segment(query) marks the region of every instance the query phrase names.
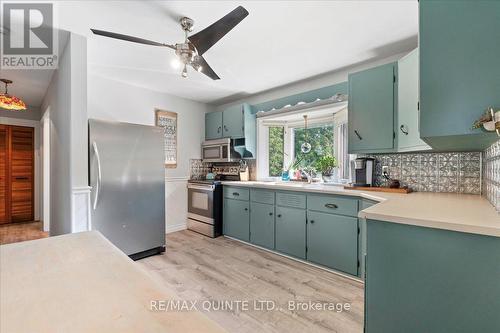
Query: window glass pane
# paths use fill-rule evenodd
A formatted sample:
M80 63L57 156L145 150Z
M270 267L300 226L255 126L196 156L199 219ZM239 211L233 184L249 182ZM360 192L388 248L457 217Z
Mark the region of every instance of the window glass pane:
M284 158L284 127L269 127L269 176L273 177L277 177L281 176L283 168Z
M306 130L303 128L294 128L294 153L296 158L301 160L301 166L306 167L313 166L314 162L320 157L326 155L330 155L334 156L334 132L332 123L326 123L328 124L316 125L312 128L307 128L307 140L311 145L312 148L310 152L306 154L302 153L301 146L306 140Z

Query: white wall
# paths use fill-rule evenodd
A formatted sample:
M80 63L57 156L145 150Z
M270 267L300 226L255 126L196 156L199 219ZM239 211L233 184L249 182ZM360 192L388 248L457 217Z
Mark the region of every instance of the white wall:
M33 120L38 121L41 117L40 108L35 106L27 106L27 110L19 111L0 109L0 117L4 117L20 119Z
M87 148L86 87L86 38L70 33L65 47L60 56L58 67L53 76L45 97L42 103L42 110L50 109L50 167L50 235L59 235L75 231L75 224L86 224L88 220L80 220L75 217L74 212L79 211L79 207L74 207L75 201L73 197L74 189L83 186L87 187ZM81 205L87 205L83 201Z
M94 72L89 67L88 86L88 110L89 118L93 118L149 125L155 125L155 108L176 112L178 116L178 164L176 169L166 169L166 226L167 232L184 228L187 216L187 198L186 183L189 176L189 159L200 158L201 143L204 138L204 114L214 110L211 106L171 95L134 86L128 83L104 77ZM131 82L135 81L130 77Z
M348 74L391 62L396 61L408 53L409 52L405 52L388 57L380 60L367 62L366 63L350 66L343 69L311 78L259 93L231 102L217 105L215 110L219 111L223 110L230 106L244 102L251 104L257 104L305 92L312 90L321 88L343 82L348 81Z

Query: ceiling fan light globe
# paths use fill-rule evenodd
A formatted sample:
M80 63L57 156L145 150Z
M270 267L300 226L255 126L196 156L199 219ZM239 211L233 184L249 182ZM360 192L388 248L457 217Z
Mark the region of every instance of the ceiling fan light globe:
M171 66L175 69L179 69L181 67L181 63L178 58L174 58L171 62Z

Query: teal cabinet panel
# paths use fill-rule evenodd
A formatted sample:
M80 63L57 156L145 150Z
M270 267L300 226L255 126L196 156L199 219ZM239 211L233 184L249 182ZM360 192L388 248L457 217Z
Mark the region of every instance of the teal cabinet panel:
M358 270L358 276L364 280L365 274L365 260L367 252L366 251L366 219L359 218L358 221L359 230L358 237L358 256L360 263ZM359 210L361 211L370 207L378 203L378 202L366 199L361 199L359 202Z
M472 129L473 122L480 117L484 110L490 106L500 109L500 67L499 63L500 45L500 30L498 24L500 20L500 1L438 1L420 0L419 5L420 98L420 135L433 149L443 151L482 150L498 139L495 133L487 133L480 129Z
M291 207L296 208L305 209L306 207L306 194L293 192L277 192L276 195L276 204L279 206Z
M317 212L308 211L307 238L307 260L341 271L357 276L358 270L358 218Z
M208 140L217 139L222 138L223 122L223 112L211 112L209 113L205 113L205 139Z
M500 238L378 221L367 220L367 256L365 290L365 332L375 332L500 332Z
M280 207L276 207L276 213L275 246L276 250L289 255L302 259L306 259L306 211L302 209Z
M248 188L243 188L227 186L223 186L223 193L225 198L248 201L250 196Z
M244 125L243 108L241 104L227 108L223 112L223 137L230 137L235 139L244 137Z
M263 203L267 204L274 205L275 201L275 193L273 190L259 189L251 189L250 194L250 200L254 202Z
M398 151L402 152L407 151L412 151L427 150L431 149L424 141L420 139L419 120L419 66L418 49L416 49L398 61L398 102L397 115L398 123L396 128L398 147Z
M265 204L254 202L250 202L250 242L257 245L270 249L274 249L275 225L275 220L274 205Z
M349 153L375 152L381 152L394 151L395 146L394 133L394 126L396 94L396 83L397 67L395 63L391 63L355 73L349 74L349 93L348 116L348 147Z
M256 130L257 127L256 122L256 115L252 111L251 105L245 103L243 106L244 128L245 148L245 152L241 155L245 158L256 158L257 147Z
M223 202L223 230L225 235L239 239L248 242L250 234L249 221L250 216L249 211L249 202L245 201L229 199L225 198Z
M312 210L328 213L344 215L357 216L358 212L358 201L357 197L338 196L332 195L317 195L307 194L307 209Z

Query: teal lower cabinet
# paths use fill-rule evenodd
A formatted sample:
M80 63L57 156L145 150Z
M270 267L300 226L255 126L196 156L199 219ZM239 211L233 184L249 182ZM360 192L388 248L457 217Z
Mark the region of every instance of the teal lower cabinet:
M250 202L250 242L256 245L264 247L270 249L274 249L275 226L275 222L274 205L260 203L254 202Z
M250 235L250 228L249 223L250 221L249 202L245 201L230 199L225 198L223 202L223 230L225 235L239 239L245 241L249 241Z
M307 260L322 265L354 275L358 274L358 219L354 217L337 215L318 212L308 211L307 238Z
M415 332L455 332L500 332L500 238L393 223L367 220L367 256L365 290L365 333Z
M276 250L289 255L302 259L306 259L306 210L301 209L277 206L276 209L276 232L275 237L276 241L275 246Z
M358 276L363 279L365 278L365 267L366 245L366 219L359 218L358 221L359 230L358 237L358 256L360 263L358 271ZM366 199L360 199L359 202L359 210L361 211L368 208L377 203L378 202Z

